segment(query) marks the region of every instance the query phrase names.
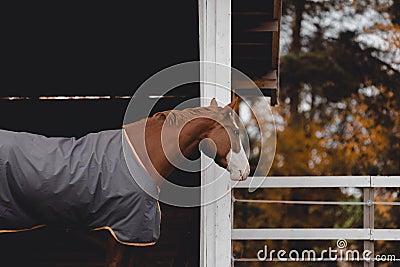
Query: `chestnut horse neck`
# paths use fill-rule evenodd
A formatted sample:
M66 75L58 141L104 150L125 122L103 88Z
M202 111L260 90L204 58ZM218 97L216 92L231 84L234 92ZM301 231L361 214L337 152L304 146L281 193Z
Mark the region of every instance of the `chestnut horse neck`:
M218 113L208 107L188 109L186 113L180 114L174 114L182 111L168 111L157 113L152 117L128 124L124 126L126 135L144 166L154 180L158 185L171 174L175 167L170 161L172 158L175 162L183 160L182 156L187 158L197 149L201 140L207 137L207 133L215 126L215 121L201 116L203 114Z

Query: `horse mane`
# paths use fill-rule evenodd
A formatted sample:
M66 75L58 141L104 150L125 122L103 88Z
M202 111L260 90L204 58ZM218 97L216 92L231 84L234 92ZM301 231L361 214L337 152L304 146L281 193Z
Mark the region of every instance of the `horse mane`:
M161 118L165 120L164 124L171 126L181 126L185 124L187 122L197 117L204 116L208 115L209 116L218 112L219 112L220 107L210 105L212 106L201 107L189 108L182 110L170 110L159 112L154 114L153 117L157 118Z

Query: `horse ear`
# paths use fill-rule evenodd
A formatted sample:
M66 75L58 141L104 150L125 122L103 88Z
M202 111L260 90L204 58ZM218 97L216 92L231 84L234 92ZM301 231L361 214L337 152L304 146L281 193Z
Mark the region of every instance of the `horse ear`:
M164 119L165 120L166 118L170 112L171 111L161 111L163 112L158 112L153 115L152 117Z
M223 114L226 116L230 116L231 114L238 102L238 97L234 96L234 98L231 103L230 103L223 108Z
M210 106L218 107L218 106L217 102L215 98L213 98L210 103Z
M231 103L230 103L225 107L229 107L230 109L234 109L237 104L238 104L238 97L235 95Z

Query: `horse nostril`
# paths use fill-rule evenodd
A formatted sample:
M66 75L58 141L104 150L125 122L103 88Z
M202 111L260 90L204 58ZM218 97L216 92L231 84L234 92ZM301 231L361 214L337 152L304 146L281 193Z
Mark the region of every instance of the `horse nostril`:
M244 180L248 177L250 173L250 169L249 166L246 166L246 167L242 176L243 179L241 180Z
M244 176L245 172L244 174L242 170L239 170L240 176L240 180L239 178L240 181L244 180Z

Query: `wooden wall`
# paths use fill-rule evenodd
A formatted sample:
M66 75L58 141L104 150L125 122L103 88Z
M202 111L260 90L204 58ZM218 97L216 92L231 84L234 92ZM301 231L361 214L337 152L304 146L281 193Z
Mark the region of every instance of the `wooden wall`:
M82 136L86 133L121 127L125 110L129 100L117 96L131 96L142 82L161 69L177 63L199 59L197 1L163 1L155 3L146 1L136 1L124 4L77 2L73 4L69 2L52 1L48 3L16 4L3 9L6 14L2 35L2 78L0 82L0 129L32 132L49 136ZM108 232L90 232L80 229L44 228L26 232L0 235L0 266L104 266L107 252L110 248ZM198 266L199 236L199 208L180 208L162 205L161 239L155 247L130 249L124 253L134 255L132 263L127 256L123 266ZM162 99L158 102L153 112L172 108L186 99L199 96L198 85L188 88L181 88L171 94L178 97ZM88 100L40 100L39 96L69 96L96 95L110 96L110 99ZM177 172L172 175L172 179L180 183L199 184L199 175ZM7 100L11 96L19 96L20 100Z

